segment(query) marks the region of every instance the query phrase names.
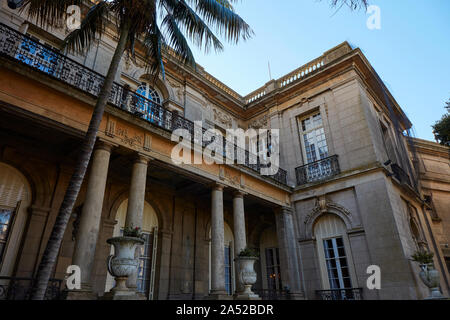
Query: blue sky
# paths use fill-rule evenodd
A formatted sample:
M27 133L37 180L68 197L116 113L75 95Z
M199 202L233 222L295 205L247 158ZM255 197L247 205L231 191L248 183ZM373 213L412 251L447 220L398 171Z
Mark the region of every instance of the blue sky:
M336 14L336 9L330 8L328 0L242 0L234 6L236 11L249 23L255 33L254 38L236 45L225 44L225 50L218 54L212 52L207 55L198 50L194 51L197 62L213 75L239 93L245 95L263 85L269 80L268 61L270 61L272 78L276 79L311 60L319 56L325 51L344 41L348 41L352 45L360 48L367 57L414 125L415 135L420 138L434 140L431 125L445 113L444 104L450 97L450 0L370 0L370 4L379 6L381 10L381 30L370 30L365 26L369 16L363 9L351 12L347 7L342 7Z

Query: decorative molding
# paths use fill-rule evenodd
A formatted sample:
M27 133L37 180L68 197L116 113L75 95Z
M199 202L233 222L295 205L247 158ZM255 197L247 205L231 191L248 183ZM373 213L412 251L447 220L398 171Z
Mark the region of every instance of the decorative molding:
M151 150L152 142L152 136L146 133L144 135L144 144L143 148L145 151L149 151Z
M122 143L129 145L130 147L137 146L141 146L143 145L142 136L134 134L130 134L128 131L128 128L125 127L115 126L115 135L120 139Z
M182 103L183 102L184 90L183 85L180 83L167 77L167 79L166 77L167 82L173 90L174 93L174 97L178 103Z
M115 135L115 131L116 121L113 120L109 118L108 120L106 129L105 134L110 137L113 138Z
M227 128L232 128L233 118L227 114L215 108L213 109L214 117L214 121L219 124L223 125Z
M310 220L314 217L318 215L323 214L329 211L329 209L333 209L342 213L348 217L350 218L351 216L351 212L341 205L331 201L328 201L325 196L320 196L320 197L316 199L316 204L315 206L309 214L305 216L304 223L305 225L309 223Z
M265 114L264 116L260 118L253 121L249 126L249 128L257 129L266 128L268 127L268 122L269 118L268 114Z

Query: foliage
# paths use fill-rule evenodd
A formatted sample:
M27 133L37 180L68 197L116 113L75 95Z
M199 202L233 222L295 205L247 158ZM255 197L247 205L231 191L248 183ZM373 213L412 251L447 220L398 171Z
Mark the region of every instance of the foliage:
M144 235L141 230L141 228L137 227L129 226L131 227L125 227L123 231L123 236L126 237L132 237L139 238L144 240L145 239Z
M255 250L247 247L245 249L241 250L239 254L237 255L240 257L259 257L259 253Z
M136 59L135 50L138 42L142 45L145 53L144 60L148 71L157 77L160 72L164 78L164 69L162 55L164 49L173 52L175 56L185 63L195 67L195 60L187 40L208 52L212 47L217 52L223 50L223 45L217 36L221 36L230 42L237 43L240 39L245 40L251 37L253 32L249 26L234 10L231 3L236 0L101 0L92 5L82 20L80 28L73 31L67 36L64 43L69 50L84 54L91 47L92 43L106 33L106 26L112 23L119 31L130 23L125 50L132 59ZM47 24L56 25L64 23L68 6L75 5L82 7L83 0L25 0L24 7L28 6L30 18L37 18L37 22L43 25Z
M426 250L421 250L417 251L411 256L412 260L420 263L421 264L429 264L433 263L433 261L434 253L425 251Z
M445 103L447 104L446 105L447 113L442 116L441 120L437 121L432 127L436 138L439 142L441 144L446 146L450 146L450 100Z

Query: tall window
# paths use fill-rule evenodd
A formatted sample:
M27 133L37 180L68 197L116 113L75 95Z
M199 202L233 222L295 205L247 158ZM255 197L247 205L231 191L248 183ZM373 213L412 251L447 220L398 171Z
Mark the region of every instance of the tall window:
M3 261L3 257L5 252L6 246L9 236L14 219L16 212L16 208L6 207L0 207L0 263Z
M312 163L317 161L328 157L328 149L321 115L322 114L318 113L302 120L301 121L301 131L303 143L303 148L304 156L307 162L308 163Z
M344 243L342 237L323 240L323 242L325 253L325 259L328 273L328 277L330 285L330 289L345 289L352 288L350 274L345 251Z
M281 273L280 269L279 248L265 248L266 266L266 270L268 289L270 291L277 291L282 289Z
M232 265L231 252L231 248L230 246L226 246L224 247L225 255L225 262L224 260L225 268L225 286L226 290L229 295L232 295L233 291L232 284Z
M155 232L151 233L147 233L143 232L145 243L144 245L140 246L139 265L138 269L137 286L137 291L145 294L149 296L149 291L151 282L152 266L154 258L154 247L155 249L154 242L154 236Z
M148 100L142 98L138 98L137 106L142 114L143 112L143 118L151 122L158 123L156 124L162 125L163 116L162 114L163 110L158 106L162 103L159 95L155 89L151 87L148 83L143 82L138 88L137 91L138 94L148 99Z
M303 156L305 160L305 164L309 164L306 169L306 181L311 182L316 181L328 176L332 173L332 163L330 159L322 161L319 161L329 157L329 152L325 135L321 113L317 113L301 120L300 123L301 130L300 135L302 138L302 146Z

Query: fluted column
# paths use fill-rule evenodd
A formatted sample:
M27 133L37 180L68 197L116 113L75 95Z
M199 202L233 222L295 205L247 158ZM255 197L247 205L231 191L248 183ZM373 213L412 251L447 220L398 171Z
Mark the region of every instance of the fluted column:
M125 223L125 227L134 228L138 227L142 229L145 198L145 194L147 174L148 165L150 158L139 153L137 154L133 165L132 172L128 202L126 219ZM127 278L127 286L132 289L137 288L137 273L135 273ZM136 256L138 256L139 246L136 251Z
M92 164L89 176L85 201L83 205L79 225L79 229L76 238L76 243L74 251L72 264L80 266L81 271L81 281L83 290L91 290L91 271L92 273L95 257L95 251L99 233L102 210L110 157L111 153L112 145L105 142L99 142L96 146L93 155Z
M246 234L245 216L244 207L244 195L241 191L236 191L233 195L233 209L234 231L234 241L235 257L238 257L239 253L247 247ZM237 283L237 291L240 292L244 289L238 280ZM236 279L238 279L239 269L239 263L237 263L235 268L236 274Z
M211 203L211 295L226 295L227 293L225 287L224 243L224 225L223 202L223 186L218 184L213 185Z
M279 248L280 258L281 277L282 277L283 286L288 286L293 299L302 299L303 297L300 280L298 252L294 230L294 224L292 214L292 209L287 207L283 207L275 210L276 218L276 228Z

